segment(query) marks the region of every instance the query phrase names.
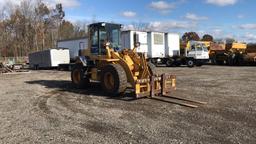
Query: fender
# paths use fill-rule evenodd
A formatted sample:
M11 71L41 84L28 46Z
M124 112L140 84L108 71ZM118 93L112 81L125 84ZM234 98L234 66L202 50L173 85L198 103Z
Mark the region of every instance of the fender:
M87 66L87 58L84 56L78 56L76 59L76 63L80 63L84 66Z

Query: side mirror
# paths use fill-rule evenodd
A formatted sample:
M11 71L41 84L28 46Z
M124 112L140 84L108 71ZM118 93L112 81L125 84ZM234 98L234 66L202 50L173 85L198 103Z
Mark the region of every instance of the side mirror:
M106 42L105 45L106 47L110 47L111 45L111 43L110 42Z
M139 42L138 41L135 45L135 47L140 47L141 43Z

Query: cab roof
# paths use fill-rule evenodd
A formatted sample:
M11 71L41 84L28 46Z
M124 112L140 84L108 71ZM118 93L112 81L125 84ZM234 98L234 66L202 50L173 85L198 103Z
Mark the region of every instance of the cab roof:
M89 25L89 27L96 26L101 27L99 26L109 25L113 25L120 26L121 28L122 24L113 23L103 22L99 22L97 23L93 23Z

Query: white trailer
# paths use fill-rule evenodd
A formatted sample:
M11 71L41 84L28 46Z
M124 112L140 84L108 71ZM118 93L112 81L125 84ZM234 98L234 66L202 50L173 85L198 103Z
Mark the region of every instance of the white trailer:
M160 60L163 58L165 58L165 34L160 32L148 32L148 51L147 56L150 61L156 64Z
M142 53L147 53L148 51L148 45L147 36L147 32L139 31L127 30L129 31L122 31L121 34L121 41L122 49L129 48L127 49L132 49L134 48L136 43L139 42L140 44L140 45L136 50L137 52Z
M166 33L165 36L165 42L166 40L165 47L165 51L166 57L171 57L180 56L180 36L178 34L170 33Z
M50 49L48 50L40 51L32 53L29 54L29 62L30 68L38 69L41 68L49 68L58 67L60 63L61 64L69 64L70 62L70 54L68 49Z
M180 38L178 34L168 33L150 32L148 34L148 41L150 41L149 46L148 44L149 49L148 58L152 63L156 65L160 64L164 64L168 65L171 59L178 57L180 57Z
M57 47L60 48L65 48L69 49L70 53L70 55L71 61L75 60L78 55L79 57L79 51L86 49L88 45L88 38L86 37L81 37L83 38L69 39L65 40L61 40L57 42Z

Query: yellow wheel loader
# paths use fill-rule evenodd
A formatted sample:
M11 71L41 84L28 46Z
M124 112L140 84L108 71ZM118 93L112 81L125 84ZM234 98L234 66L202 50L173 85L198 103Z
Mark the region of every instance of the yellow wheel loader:
M136 98L147 97L152 98L156 96L162 96L176 89L176 76L168 74L157 75L155 72L155 68L152 64L147 62L144 53L136 53L136 49L139 45L139 43L136 44L135 48L131 49L125 49L121 51L118 51L120 47L120 39L121 29L122 25L118 24L108 23L102 22L100 23L95 23L88 26L89 33L88 48L82 51L76 61L76 64L73 69L71 74L72 82L76 85L80 87L86 87L90 82L95 81L100 82L102 88L108 95L112 96L116 96L124 93L127 88L130 88L134 90Z

